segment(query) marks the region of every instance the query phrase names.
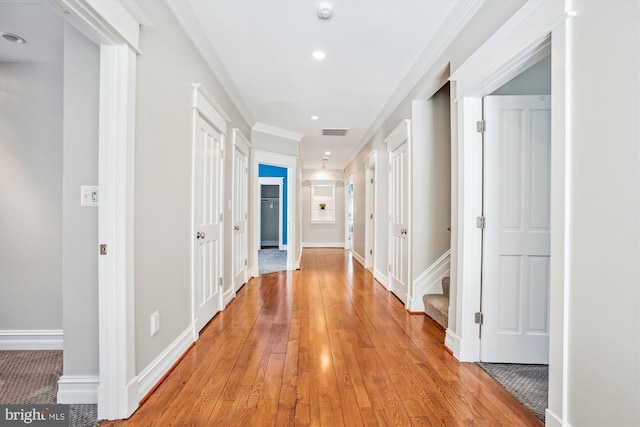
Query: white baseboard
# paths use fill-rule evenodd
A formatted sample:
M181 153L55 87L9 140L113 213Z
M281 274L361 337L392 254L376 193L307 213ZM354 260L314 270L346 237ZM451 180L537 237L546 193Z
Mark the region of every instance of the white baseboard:
M378 269L374 269L374 279L375 279L379 282L388 290L389 288L389 281L388 277L379 270Z
M257 266L255 266L248 269L248 280L259 275L259 267Z
M364 258L354 251L352 249L351 254L352 254L352 258L357 262L364 268L365 261Z
M563 424L563 423L560 417L556 416L552 411L547 408L545 411L545 426L548 427L570 427L569 423Z
M223 310L235 296L235 286L231 286L223 295Z
M455 358L459 360L460 348L460 338L450 329L446 329L444 346L451 350Z
M412 311L424 311L424 306L422 298L424 294L441 294L443 291L441 283L442 279L450 274L450 250L447 250L444 254L415 279L413 285L413 296L409 303L409 309Z
M97 392L100 380L98 375L88 376L62 375L58 382L57 404L97 404L98 401Z
M176 362L190 347L194 340L194 334L193 327L189 327L179 336L152 362L137 376L137 394L139 402L157 384Z
M0 330L0 350L63 350L63 330Z
M302 245L305 248L344 248L344 242L303 242Z
M294 262L293 269L296 270L300 269L301 265L302 250L303 248L301 247L298 254L297 258L294 258Z

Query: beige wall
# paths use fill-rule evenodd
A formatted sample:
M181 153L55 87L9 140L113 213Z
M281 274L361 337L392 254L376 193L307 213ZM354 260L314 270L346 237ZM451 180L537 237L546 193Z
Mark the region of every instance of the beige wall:
M223 86L213 77L212 73L163 2L140 2L140 6L154 25L141 30L140 45L143 52L137 59L135 178L135 273L136 373L140 372L191 325L190 253L191 229L192 83L201 83L232 120L227 129L226 151L231 148L231 128L240 128L245 135L249 135L249 128L234 107ZM160 314L161 330L151 338L149 329L150 314L157 310ZM228 162L227 156L225 183L230 183L232 170ZM232 222L225 220L224 228L230 227ZM231 276L225 271L225 281ZM225 207L226 219L230 218Z

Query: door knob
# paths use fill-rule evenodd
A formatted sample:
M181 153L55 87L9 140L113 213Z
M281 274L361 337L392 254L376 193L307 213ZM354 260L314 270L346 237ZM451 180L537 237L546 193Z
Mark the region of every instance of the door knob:
M197 232L196 235L196 239L204 239L205 237L205 233L203 232Z
M234 228L235 231L239 231L240 229L240 228L237 224Z

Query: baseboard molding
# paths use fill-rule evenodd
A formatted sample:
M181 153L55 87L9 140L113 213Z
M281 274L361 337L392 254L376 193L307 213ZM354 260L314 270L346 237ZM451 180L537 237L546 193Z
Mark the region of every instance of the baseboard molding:
M175 340L152 362L137 376L137 395L138 403L154 387L190 347L193 343L194 337L193 327L189 327Z
M374 279L378 281L384 288L388 290L389 288L389 281L388 277L379 270L378 269L374 269Z
M344 248L344 242L303 242L302 244L303 248Z
M0 350L63 350L63 330L0 330Z
M57 404L97 404L98 400L97 392L100 380L98 375L85 376L67 375L62 375L58 382Z
M254 266L249 269L247 274L248 276L247 278L248 280L259 275L259 268L258 266Z
M280 247L279 241L275 240L277 241L261 241L260 244L261 247Z
M424 307L422 298L424 294L441 294L443 290L441 284L442 278L448 276L450 271L450 249L445 252L445 253L414 280L413 285L413 296L409 303L409 309L415 311L424 311Z
M548 427L570 427L569 423L563 424L563 423L560 417L556 416L552 411L547 408L545 411L545 426Z
M447 348L451 351L455 358L459 360L460 348L460 338L450 329L446 329L445 334L445 340L444 344L446 348Z
M362 257L354 251L353 250L351 251L352 257L356 262L357 262L364 268L365 261L363 257Z
M223 295L223 310L235 296L235 286L231 286Z

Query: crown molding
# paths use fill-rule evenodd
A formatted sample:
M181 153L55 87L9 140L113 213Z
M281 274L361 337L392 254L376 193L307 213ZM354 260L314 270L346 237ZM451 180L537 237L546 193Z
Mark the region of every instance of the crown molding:
M354 150L347 163L351 163L370 140L380 129L386 120L400 105L444 53L448 47L487 0L479 0L477 1L459 1L444 21L432 39L404 78L378 114L365 134L361 142Z
M231 101L247 124L251 127L256 123L253 115L243 98L225 66L215 50L199 22L195 14L187 1L177 1L165 0L165 3L176 18L180 27L189 38L200 53L213 73L224 87Z
M123 5L129 12L138 22L141 26L149 27L154 26L152 22L140 7L137 0L119 0Z
M287 139L294 140L292 141L300 142L305 135L284 129L269 125L259 122L258 122L253 125L252 130L255 131L281 137Z

